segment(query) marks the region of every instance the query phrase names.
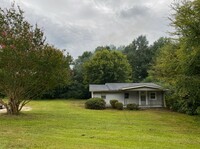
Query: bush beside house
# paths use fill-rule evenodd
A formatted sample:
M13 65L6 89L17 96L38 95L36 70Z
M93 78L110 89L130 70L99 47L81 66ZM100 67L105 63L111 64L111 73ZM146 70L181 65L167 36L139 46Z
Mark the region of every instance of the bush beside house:
M87 100L85 104L85 108L88 109L94 109L98 110L105 109L106 105L106 101L105 103L104 99L100 98L91 98Z
M110 100L111 107L114 109L116 109L115 103L119 101L115 99L112 100Z
M116 102L115 105L116 109L119 110L123 110L123 104L120 102Z

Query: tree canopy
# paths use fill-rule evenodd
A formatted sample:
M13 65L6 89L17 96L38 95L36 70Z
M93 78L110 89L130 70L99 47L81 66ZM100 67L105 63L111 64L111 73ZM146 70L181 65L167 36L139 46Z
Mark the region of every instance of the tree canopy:
M148 41L146 37L142 35L137 38L138 39L133 40L133 42L125 48L123 52L127 55L128 60L132 68L132 78L133 82L139 82L146 78L148 75L147 71L150 64L151 58L151 53L148 46Z
M84 80L89 83L93 83L100 84L111 82L129 82L131 78L131 68L125 55L124 55L119 51L105 49L101 49L96 52L90 60L85 63L84 64Z
M182 1L182 3L175 3L172 8L176 12L171 16L172 25L175 29L174 34L179 36L178 37L175 42L172 42L163 47L160 51L159 56L157 56L155 64L150 72L150 74L160 81L171 85L169 86L173 91L173 96L176 98L172 98L171 103L169 104L172 109L176 110L190 114L195 114L197 113L196 109L200 106L200 47L199 43L200 35L200 0L195 0L193 1Z
M173 9L175 13L171 15L171 17L170 18L172 27L174 27L175 31L174 30L173 34L178 36L180 40L183 40L183 42L186 42L188 46L199 46L200 36L200 1L198 0L191 1L187 0L182 0L181 2L172 4L172 9Z
M65 97L70 98L72 98L85 99L90 97L89 88L88 89L88 84L84 82L84 74L83 76L84 70L84 63L85 63L90 60L91 56L92 58L93 53L88 51L86 51L74 61L73 74L72 78L73 78L72 82L67 88L67 92L66 90L67 96Z
M8 114L18 114L22 107L27 103L33 98L43 93L47 90L53 88L58 85L68 82L69 76L69 66L70 60L66 57L65 57L61 51L45 43L45 38L42 31L37 26L33 27L24 19L23 12L20 8L16 9L14 5L9 9L4 10L0 9L0 70L0 92L8 98L7 102L1 99L0 102L2 104L6 107Z

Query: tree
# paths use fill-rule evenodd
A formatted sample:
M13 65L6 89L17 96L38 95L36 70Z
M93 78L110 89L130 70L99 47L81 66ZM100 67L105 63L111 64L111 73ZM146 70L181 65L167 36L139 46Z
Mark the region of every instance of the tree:
M154 62L158 59L156 58L161 56L159 55L163 55L161 54L161 50L164 46L168 45L168 47L171 43L171 39L169 38L163 37L161 37L153 43L149 48L150 52L150 62L147 72L148 72L148 76L141 82L157 82L158 80L158 78L152 76L152 68L156 62Z
M148 42L146 38L146 36L142 36L142 35L137 38L138 39L133 40L133 42L124 49L123 53L126 55L127 55L128 60L132 68L132 78L133 82L140 82L148 76L148 72L147 71L150 65L151 57L151 53L148 46Z
M111 50L112 49L108 46L99 46L95 48L95 52L100 51L103 49Z
M180 71L178 55L177 52L180 47L179 46L177 43L170 42L160 49L159 53L156 58L154 62L156 63L151 67L151 69L149 72L149 76L153 76L155 81L164 82L169 86L173 86L178 82L176 82L179 77L179 71Z
M200 36L200 1L198 0L191 1L187 0L183 0L179 3L175 3L172 5L172 9L173 9L175 13L170 16L172 17L168 18L171 20L171 26L174 27L175 31L171 34L176 35L180 38L178 39L181 40L186 43L187 43L188 46L199 46Z
M172 7L175 12L170 19L171 20L171 24L175 29L174 34L178 36L178 40L181 46L180 50L178 51L180 70L181 78L179 78L179 80L176 85L177 93L181 99L183 99L183 103L187 108L185 112L189 114L193 114L197 113L196 110L200 104L200 59L200 43L199 45L200 37L200 2L199 0L196 0L192 1L181 1L181 3L175 3Z
M70 68L69 70L69 66L73 64L73 59L71 55L70 56L68 52L66 56L65 57L65 58L67 61L66 69L67 67L68 69L68 74L69 74L68 78L71 78L67 80L70 80L65 83L67 84L62 84L57 86L54 88L47 91L40 96L41 99L53 99L68 98L68 90L70 89L68 89L71 85L72 87L73 81L73 72Z
M35 97L56 86L68 82L69 77L69 60L65 57L61 51L45 43L45 39L41 30L37 26L33 27L24 19L23 15L23 11L18 7L16 10L13 4L12 7L9 9L4 10L0 9L0 42L1 46L0 51L0 93L4 94L9 99L7 100L0 99L0 103L6 107L8 114L17 115L20 111L24 105L26 105L29 101Z
M157 81L163 84L168 87L171 91L171 96L172 102L171 100L169 106L173 109L182 112L190 114L195 114L197 109L199 105L200 107L200 85L199 87L200 81L199 73L200 67L199 68L200 60L199 62L200 56L200 50L189 50L185 47L184 43L177 42L175 43L169 43L162 48L161 49L157 58L156 59L155 64L151 69L149 72L150 77L153 77L155 81Z
M152 56L151 55L151 60L153 63L153 59L158 55L156 54L159 54L160 49L166 45L167 44L171 42L171 39L169 38L163 37L161 37L153 43L149 48L151 52Z
M131 78L131 68L127 60L126 56L124 56L121 52L113 50L103 49L96 51L95 53L90 60L85 63L84 64L84 79L88 84L93 83L98 84L102 84L110 82L114 83L119 82L129 82Z
M171 101L169 105L174 109L180 112L191 114L195 114L197 113L196 109L200 106L200 49L199 41L200 37L200 0L195 0L193 1L183 1L180 3L175 3L172 8L176 12L172 16L171 20L172 22L172 26L175 27L174 35L178 35L178 38L175 43L168 44L162 48L159 55L156 59L155 66L152 67L150 74L166 84L170 84L172 88L173 92L173 96L176 97Z
M84 99L88 99L90 95L88 87L89 87L87 83L84 83L84 78L83 74L84 72L83 67L84 63L85 63L90 60L91 56L92 58L93 53L88 51L85 51L82 55L77 58L79 59L76 59L74 63L73 74L73 80L72 84L68 87L67 95L68 93L68 99L69 97L71 98Z

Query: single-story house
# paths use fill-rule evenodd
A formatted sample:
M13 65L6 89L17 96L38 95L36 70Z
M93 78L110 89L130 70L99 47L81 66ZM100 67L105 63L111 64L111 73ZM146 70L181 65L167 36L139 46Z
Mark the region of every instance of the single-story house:
M89 90L91 93L91 97L97 97L102 98L106 101L106 105L109 106L110 106L110 100L115 99L117 99L120 103L121 101L125 107L127 104L134 103L140 105L138 106L142 108L149 107L165 107L165 98L164 94L166 90L162 87L156 84L152 83L107 83L102 85L94 84L89 85Z

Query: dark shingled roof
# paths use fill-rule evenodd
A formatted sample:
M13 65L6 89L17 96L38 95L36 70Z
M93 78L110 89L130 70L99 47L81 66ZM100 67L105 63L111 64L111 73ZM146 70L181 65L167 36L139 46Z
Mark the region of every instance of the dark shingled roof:
M89 91L93 92L94 91L113 91L124 90L134 88L132 89L137 88L141 88L145 87L148 88L152 88L157 89L164 90L164 88L156 84L152 83L107 83L104 85L90 84L89 87Z

